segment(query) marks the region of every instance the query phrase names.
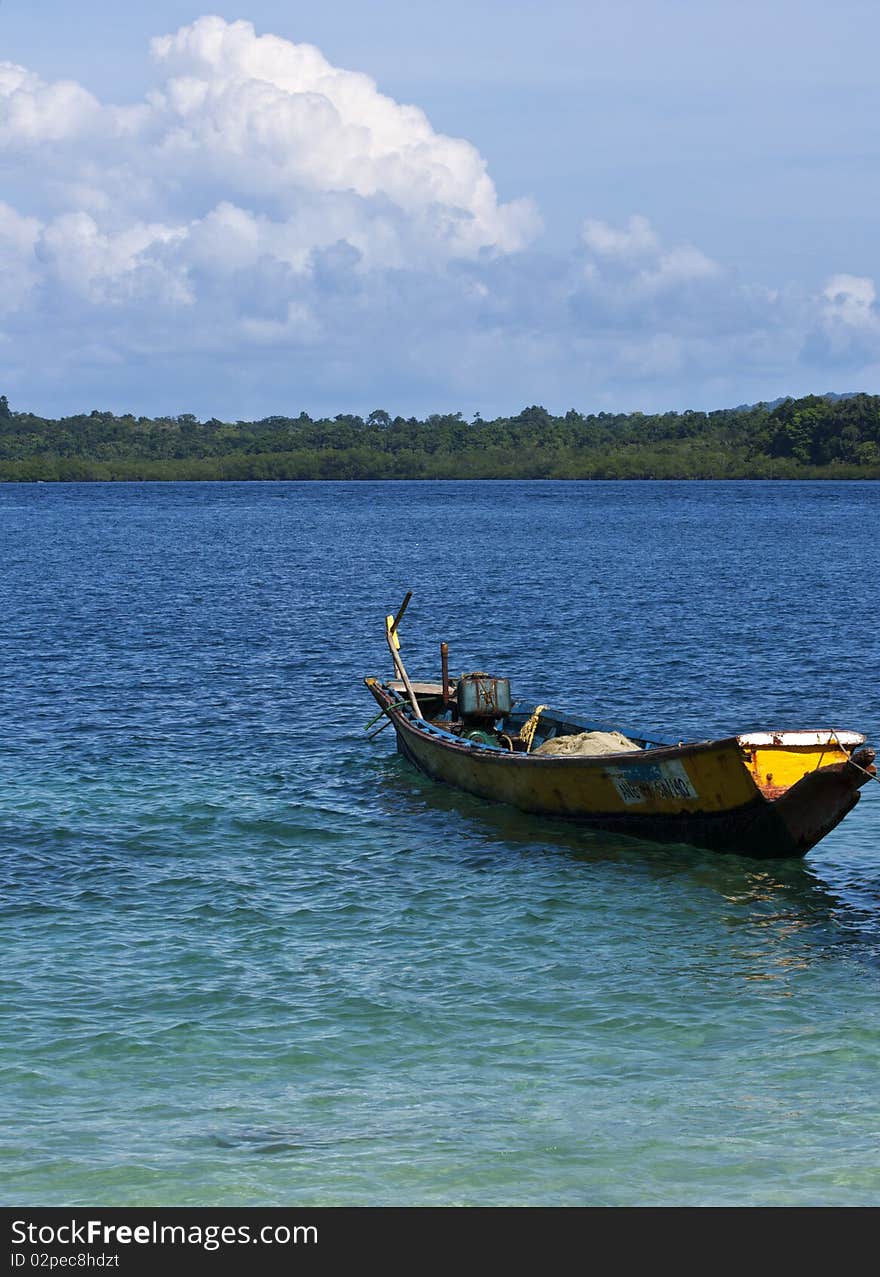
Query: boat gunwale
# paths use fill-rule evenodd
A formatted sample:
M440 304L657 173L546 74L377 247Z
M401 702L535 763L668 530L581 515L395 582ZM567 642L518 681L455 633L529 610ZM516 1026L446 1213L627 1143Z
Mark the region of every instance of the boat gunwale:
M525 761L569 766L589 763L596 765L610 759L634 764L647 755L660 759L725 746L735 746L739 753L755 749L807 749L839 747L843 753L848 746L850 752L866 743L866 735L851 730L811 729L772 731L751 731L728 736L676 743L651 744L639 749L596 755L545 755L514 752L480 742L465 740L425 719L416 719L407 705L387 710L389 718L441 746L487 757L495 756L521 763ZM376 679L367 684L373 692L380 691L391 706L393 690ZM557 713L548 707L547 719Z
M837 731L833 729L801 729L792 731L755 731L739 734L736 738L740 745L748 749L764 749L781 748L786 749L831 748L835 745L856 747L866 742L866 735L852 731Z
M409 706L389 708L392 704L392 694L379 680L367 684L378 701L380 695L387 700L386 711L394 725L440 748L480 758L488 762L518 766L527 765L561 768L601 768L610 763L616 766L638 766L647 760L660 762L689 755L717 750L721 747L732 747L741 758L742 752L738 736L732 736L671 744L598 755L543 755L510 751L497 746L489 746L477 741L464 740L423 719L415 719L409 711Z

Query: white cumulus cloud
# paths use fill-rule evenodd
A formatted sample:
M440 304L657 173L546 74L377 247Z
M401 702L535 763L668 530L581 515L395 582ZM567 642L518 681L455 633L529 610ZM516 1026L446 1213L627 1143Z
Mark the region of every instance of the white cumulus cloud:
M876 306L877 294L874 281L867 277L841 273L830 278L822 292L813 325L805 340L802 355L802 362L845 368L860 367L875 370L880 362L880 311Z
M401 266L520 249L536 234L540 220L529 201L500 202L481 155L469 142L437 133L421 110L387 98L366 75L333 67L317 49L269 35L258 36L250 23L205 16L174 34L153 40L153 53L165 75L161 87L138 107L106 106L72 81L46 83L20 66L0 65L0 160L28 158L29 178L22 184L34 209L89 213L105 232L158 221L181 232L181 270L186 269L186 236L221 205L260 211L266 238L296 268L305 269L311 250L347 238L368 264ZM108 242L108 270L128 267Z
M0 315L13 312L24 302L35 281L37 261L33 252L41 229L37 219L20 215L14 208L0 200L0 279L2 283L0 290Z
M249 22L204 17L152 42L159 86L139 103L115 106L69 79L47 82L25 68L0 62L0 390L23 406L48 406L70 411L79 395L121 408L245 415L323 405L335 411L385 406L433 411L465 396L487 411L534 401L589 407L667 403L693 393L697 403L721 404L797 391L791 372L836 365L858 368L878 362L880 326L874 283L858 275L836 275L818 294L750 287L695 245L664 236L640 213L618 224L589 217L572 253L542 254L535 244L541 221L530 200L502 201L474 145L439 133L419 108L391 100L367 75L333 66L315 46L257 33Z
M585 277L590 281L611 280L616 288L625 287L630 293L642 295L648 292L662 292L695 282L717 279L723 273L721 267L693 245L680 245L666 248L648 219L641 215L633 215L623 227L617 227L601 220L587 219L582 226L582 241L587 254Z
M582 228L582 240L588 250L601 258L635 260L656 255L659 249L659 239L648 219L641 215L632 215L624 227L616 227L599 219L586 219Z
M24 68L7 62L0 64L0 146L25 150L39 143L57 142L84 134L101 114L100 104L88 91L73 81L67 79L48 84Z
M825 315L827 320L855 328L867 328L876 329L880 323L880 317L875 307L876 289L872 279L845 274L834 275L828 282L823 293L826 302Z

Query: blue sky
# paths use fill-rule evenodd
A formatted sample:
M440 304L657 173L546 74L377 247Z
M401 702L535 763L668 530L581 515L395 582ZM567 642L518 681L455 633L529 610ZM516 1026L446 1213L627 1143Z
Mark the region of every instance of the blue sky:
M1 0L0 13L0 386L13 405L53 413L97 407L235 417L299 411L508 412L537 401L556 411L709 407L828 389L880 391L880 242L874 228L880 181L876 55L880 7L858 0L722 4L685 0L519 3L252 3L206 7L166 0L146 6Z

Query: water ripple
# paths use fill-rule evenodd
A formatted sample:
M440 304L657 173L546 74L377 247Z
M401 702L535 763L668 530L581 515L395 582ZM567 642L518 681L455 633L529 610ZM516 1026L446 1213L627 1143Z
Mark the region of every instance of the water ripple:
M451 642L453 670L499 663L518 694L590 711L597 720L712 733L780 723L855 726L880 739L878 712L815 603L859 624L861 668L874 668L880 601L854 538L823 555L828 526L872 526L879 494L872 484L499 484L68 485L0 488L6 638L0 761L0 1076L9 1117L0 1136L4 1200L54 1204L873 1204L877 1197L875 1077L880 1066L880 802L872 793L804 863L763 863L598 834L496 808L424 781L394 754L390 732L367 744L363 726L373 711L359 680L384 669L381 620L410 586L417 590L403 636L411 669L434 675L440 638ZM786 528L785 554L756 527Z

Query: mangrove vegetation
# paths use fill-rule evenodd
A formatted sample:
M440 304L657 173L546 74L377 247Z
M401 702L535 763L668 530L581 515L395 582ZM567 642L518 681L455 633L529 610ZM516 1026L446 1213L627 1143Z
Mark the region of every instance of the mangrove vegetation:
M811 396L708 412L689 411L652 414L582 413L573 409L558 417L538 405L506 418L465 420L461 413L403 418L377 408L365 418L344 413L330 418L271 416L258 421L199 420L193 414L153 418L97 410L54 420L10 408L5 396L0 396L0 481L155 480L613 479L880 478L880 396L855 394L846 396Z

